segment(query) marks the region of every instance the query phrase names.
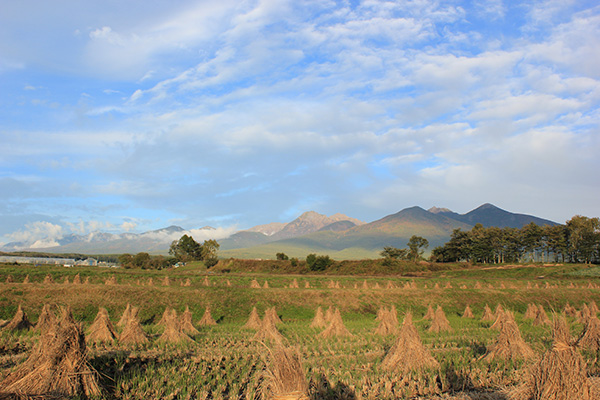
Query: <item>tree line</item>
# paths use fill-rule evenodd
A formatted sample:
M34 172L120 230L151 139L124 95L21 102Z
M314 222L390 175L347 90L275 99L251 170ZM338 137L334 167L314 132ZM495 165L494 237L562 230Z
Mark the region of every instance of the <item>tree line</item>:
M573 217L563 225L551 225L539 226L533 222L520 228L510 228L484 227L480 224L476 224L470 231L454 230L449 241L442 246L434 248L431 255L432 261L443 262L453 262L462 261L480 263L537 262L600 263L600 221L599 217L591 218L578 215Z

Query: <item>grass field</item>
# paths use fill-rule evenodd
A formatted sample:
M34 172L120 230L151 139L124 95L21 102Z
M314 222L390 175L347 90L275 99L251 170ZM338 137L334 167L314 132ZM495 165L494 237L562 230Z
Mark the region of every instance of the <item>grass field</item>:
M355 398L376 399L409 398L441 398L457 392L491 392L502 399L504 389L522 381L527 362L488 362L481 359L499 332L489 329L491 322L480 322L485 304L493 309L499 304L513 312L525 341L540 355L551 345L550 326L536 326L522 317L529 303L541 304L549 312L563 310L567 302L579 310L584 303L600 302L600 268L583 266L507 266L492 268L458 268L390 276L307 274L244 272L239 268L229 268L227 272L207 271L195 265L174 270L161 271L0 265L0 319L10 320L20 304L31 321L36 321L44 304L69 305L76 320L87 326L94 320L99 306L106 308L113 322L117 322L128 303L140 307L140 317L144 330L153 338L149 344L131 347L120 344L90 347L88 356L91 364L100 374L104 398L131 399L223 399L254 398L262 386L268 344L251 340L256 331L242 328L254 306L262 316L267 308L275 307L283 322L277 326L288 344L299 348L313 399ZM377 310L394 305L401 322L406 311L411 311L422 342L441 366L431 370L402 374L387 372L381 368L381 361L396 337L375 335ZM208 305L218 325L201 328L191 344L160 344L155 341L163 330L157 325L167 305L180 313L189 305L195 323L200 319ZM0 339L0 375L5 376L27 358L40 334L34 331L1 332ZM308 327L318 306L339 308L351 337L323 339L318 336L320 330ZM443 307L453 331L441 333L428 333L430 322L422 319L428 307ZM590 376L600 375L597 353L584 355ZM584 327L573 318L569 318L572 335L577 336ZM467 304L474 310L474 318L460 318ZM267 280L269 288L251 289L250 284L254 278L263 286ZM72 283L78 273L82 282L89 278L88 284ZM288 288L295 278L300 288ZM42 283L49 274L55 283ZM117 284L104 283L113 276ZM328 288L332 281L340 288ZM189 278L191 286L181 286ZM22 283L28 274L30 283ZM171 284L163 284L166 276Z

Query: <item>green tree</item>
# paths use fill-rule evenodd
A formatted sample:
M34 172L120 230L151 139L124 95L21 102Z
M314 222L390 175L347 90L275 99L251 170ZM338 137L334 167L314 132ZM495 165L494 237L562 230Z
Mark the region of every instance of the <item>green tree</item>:
M563 225L557 225L553 226L543 226L543 235L545 239L545 250L547 254L547 260L550 261L550 254L552 254L555 262L560 260L565 261L565 257L567 253L567 228Z
M416 262L422 255L429 244L428 240L422 237L415 235L413 235L409 240L407 244L409 251L409 255L412 260Z
M151 258L149 254L145 252L141 252L132 257L132 261L131 263L133 267L138 268L145 269L149 268L149 266Z
M127 269L132 267L132 263L133 257L131 254L121 254L120 256L119 254L118 261L120 265Z
M306 255L306 263L310 270L311 268L311 271L316 261L317 256L313 253Z
M597 258L600 245L600 220L598 217L590 218L583 216L577 215L566 222L567 238L567 248L571 262L582 262L589 263Z
M171 245L169 250L169 254L173 255L178 261L186 262L194 260L201 260L203 256L202 252L203 250L200 244L197 243L192 237L187 235L183 235L178 241L173 241Z
M383 250L380 253L381 256L387 259L396 260L400 259L400 260L408 258L407 257L407 249L400 249L390 246L385 246Z
M277 254L276 252L276 259L279 260L284 261L289 259L289 258L286 254L282 252L278 252Z
M220 246L218 242L213 239L205 240L201 247L200 253L201 255L201 259L204 263L207 268L209 268L217 264L218 260L218 250Z
M310 267L311 271L321 271L326 270L329 266L333 264L333 260L327 255L320 255L315 257L314 261Z

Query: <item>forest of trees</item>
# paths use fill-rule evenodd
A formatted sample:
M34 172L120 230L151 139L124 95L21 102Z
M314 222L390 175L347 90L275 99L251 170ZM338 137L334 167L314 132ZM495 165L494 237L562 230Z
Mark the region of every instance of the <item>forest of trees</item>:
M563 225L547 226L540 227L533 222L521 228L508 228L484 227L480 224L475 225L470 231L454 230L449 241L443 246L437 247L432 250L432 260L440 262L450 262L463 261L481 263L527 262L553 262L596 263L600 261L600 219L576 215Z

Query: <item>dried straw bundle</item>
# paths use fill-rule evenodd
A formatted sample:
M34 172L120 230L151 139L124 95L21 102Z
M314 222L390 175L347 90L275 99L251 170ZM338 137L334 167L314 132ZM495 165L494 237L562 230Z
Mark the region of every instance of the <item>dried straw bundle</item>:
M327 286L327 288L332 289L336 288L335 287L335 282L332 280L330 280Z
M501 304L498 304L494 312L495 319L496 318L498 318L504 311L503 306L502 308Z
M569 317L576 317L577 313L576 309L567 302L563 310L564 314Z
M64 281L63 279L63 284L67 285L71 283L70 282L68 276L65 276Z
M153 278L149 278L147 284L148 286L152 286L154 285Z
M86 285L90 283L90 279L88 275L85 280L84 283Z
M79 273L77 274L76 275L73 280L73 284L81 284L81 278Z
M526 311L524 315L524 318L527 319L535 319L538 313L538 309L536 305L531 303L529 303Z
M8 331L23 330L27 330L31 329L33 325L31 323L28 318L26 314L23 310L21 305L19 304L18 308L14 316L2 329Z
M253 307L247 322L246 323L243 327L249 329L259 329L261 325L261 320L257 311L256 307Z
M119 340L121 343L130 344L144 344L150 342L146 334L143 330L138 317L139 309L138 307L130 307L129 316L126 321L123 330L120 335Z
M269 355L269 361L264 377L264 382L261 388L263 398L275 400L309 400L308 393L309 387L302 364L300 350L296 347L288 347L288 348L278 343L273 350L268 349Z
M396 287L392 281L388 281L386 285L386 289L395 289Z
M255 279L254 278L251 282L250 287L253 288L260 289L261 287L257 280Z
M211 286L210 285L210 283L207 276L205 276L203 281L203 285L207 287Z
M449 282L447 282L444 288L447 289L452 289L453 287L451 283Z
M35 396L68 398L84 396L88 397L101 395L101 391L97 381L97 373L88 365L85 338L81 325L74 322L70 312L66 308L60 321L52 324L42 335L40 340L27 360L1 382L0 385L5 393L14 393L24 397Z
M600 321L596 315L592 315L588 320L586 325L577 342L577 346L582 348L586 348L597 352L600 348Z
M530 358L534 355L533 351L522 338L519 328L514 319L513 315L509 312L505 311L499 316L498 323L498 328L500 332L494 344L488 349L488 354L483 358L489 362L494 359L513 360Z
M156 325L161 326L166 326L167 321L174 313L176 316L176 311L172 308L167 306L164 311L161 318L157 323Z
M269 287L268 281L265 280L263 287L264 289L268 289Z
M14 279L13 279L12 275L9 274L6 279L5 283L13 283L14 281Z
M258 330L252 339L261 341L268 340L272 340L276 342L281 342L284 338L279 331L276 326L276 322L273 318L273 314L270 309L265 312L265 316L262 321Z
M382 308L378 316L379 320L379 325L375 330L375 334L384 335L388 335L393 334L397 331L398 323L395 307L393 311Z
M574 399L585 400L590 400L590 388L586 370L586 364L582 357L571 344L568 326L564 317L555 317L553 334L554 338L552 348L548 350L529 372L524 384L518 387L511 395L511 399L518 400L570 400Z
M591 312L588 306L584 303L583 303L581 311L577 314L577 315L579 322L585 325L591 317Z
M397 311L395 305L392 305L390 309L389 316L393 325L397 327L398 325Z
M167 313L165 324L165 328L162 334L158 340L158 342L167 343L193 342L193 340L186 334L182 331L182 326L177 319L177 315L176 311L172 308L172 312Z
M544 325L548 325L552 324L546 313L541 303L538 307L538 312L532 324L535 326Z
M117 326L122 328L123 327L125 326L131 315L132 308L130 304L128 303L120 319L117 324Z
M50 284L54 283L54 281L50 274L47 274L44 279L43 283L46 284Z
M104 307L100 307L96 317L89 329L86 339L88 343L112 343L116 340L117 336L116 330L110 320L108 312Z
M474 314L473 314L472 310L469 305L467 305L463 313L462 318L474 318Z
M232 287L232 282L231 284L230 280L227 279L226 282L226 286L228 287Z
M325 320L327 323L331 322L332 319L334 314L334 310L332 306L329 306L325 313Z
M484 308L484 312L481 321L494 321L495 319L494 315L492 312L492 311L488 305L486 304Z
M475 289L482 289L482 286L480 282L478 281L477 281L474 286Z
M327 326L327 322L324 315L321 307L319 306L316 311L315 316L312 321L310 325L311 328L323 328Z
M51 326L56 323L56 316L51 310L49 305L45 304L42 309L35 327L38 330L45 331Z
M428 368L434 368L439 365L423 345L419 335L412 321L412 314L408 311L405 316L404 320L396 341L382 361L382 368L386 370L396 370L404 372Z
M276 324L281 323L283 322L281 318L279 316L277 312L275 307L271 307L269 310L268 308L266 312L271 314L270 316Z
M596 316L598 314L599 310L597 305L595 301L592 300L589 304L588 306L590 313L592 316Z
M105 285L115 285L117 284L116 277L113 275L105 280Z
M500 329L500 326L506 318L505 311L502 309L501 309L495 314L496 316L496 318L494 322L490 327L490 329Z
M162 285L165 286L170 286L171 282L170 278L167 276L165 276L162 281Z
M447 318L442 308L438 306L435 312L434 316L432 320L432 324L429 329L429 332L435 332L452 331L452 329Z
M186 308L181 317L181 328L183 332L189 335L194 335L199 334L199 331L194 327L192 318L192 314L190 310L189 311L189 306L186 306Z
M369 288L368 284L366 280L363 280L362 287L362 289L369 289Z
M305 283L304 287L307 288L311 288L311 286L309 282L310 281L305 281Z
M27 274L24 279L23 282L23 284L27 284L30 283L30 279L28 274Z
M289 288L299 288L299 285L296 278L295 277L291 283L290 282Z
M182 286L186 287L190 287L191 285L191 280L192 279L188 278L182 283Z
M350 332L345 326L342 319L340 311L336 308L330 323L326 329L320 333L320 337L326 338L334 336L353 336Z
M429 305L426 313L423 318L425 320L431 320L434 318L435 312L431 305Z
M216 321L214 319L211 314L210 307L207 306L204 314L200 321L199 320L198 325L203 326L212 326L217 325Z

